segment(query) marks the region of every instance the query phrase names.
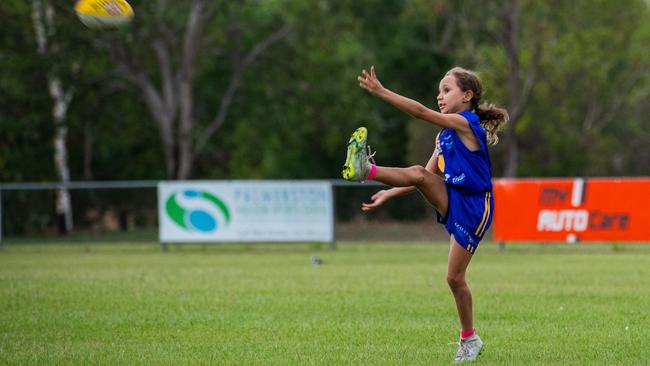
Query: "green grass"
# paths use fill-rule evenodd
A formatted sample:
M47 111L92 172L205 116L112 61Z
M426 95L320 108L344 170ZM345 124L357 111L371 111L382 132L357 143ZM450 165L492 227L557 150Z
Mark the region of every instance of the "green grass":
M93 244L9 245L0 252L0 364L140 364L163 365L196 364L242 365L430 365L451 363L459 328L454 304L445 281L447 245L403 244L341 244L333 253L324 245L297 245L289 244L172 246L167 254L156 245ZM509 245L504 253L499 253L494 244L484 243L470 265L469 280L474 296L476 326L486 345L476 364L559 364L648 364L650 355L650 247L598 245L563 246ZM319 266L309 263L312 254L325 262Z

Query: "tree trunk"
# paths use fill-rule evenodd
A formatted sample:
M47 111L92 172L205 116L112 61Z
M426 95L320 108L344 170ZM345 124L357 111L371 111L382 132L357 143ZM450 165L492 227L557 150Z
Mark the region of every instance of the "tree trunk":
M507 128L507 144L504 171L504 177L512 177L516 176L518 161L517 138L515 127L519 117L517 111L520 107L520 68L518 56L519 50L518 40L519 16L519 8L517 0L508 0L504 8L504 33L503 38L505 42L506 57L508 64L509 70L507 86L508 86L508 109L510 112L510 119Z
M163 144L163 151L165 159L166 173L166 177L173 180L176 175L178 165L177 160L177 149L173 131L174 117L172 116L165 116L159 123L159 131L161 136L161 140Z
M67 129L65 122L70 101L74 92L72 88L66 91L62 89L60 76L50 70L47 75L49 93L53 103L52 117L55 125L54 148L54 162L57 173L61 182L65 184L70 183L70 174L68 165L66 140L67 134ZM48 37L55 33L54 22L54 9L49 1L32 0L32 17L39 56L46 58L50 57ZM67 233L72 231L73 227L72 207L69 190L64 187L56 191L56 213L58 218L57 222L63 223L60 227L61 231Z
M503 29L502 40L505 51L508 68L507 82L508 92L508 99L507 107L510 119L507 126L507 140L504 170L504 177L516 177L519 159L519 149L516 128L517 123L522 115L527 104L534 85L541 55L541 36L536 40L533 46L533 56L522 77L522 68L519 59L520 54L519 37L520 8L518 0L506 0L502 9Z
M180 98L180 115L178 139L178 170L176 178L181 180L185 180L190 178L192 170L192 166L194 158L193 153L193 144L192 135L194 122L193 111L193 101L192 84L191 80L181 80L179 89Z
M514 128L510 128L507 132L507 144L506 151L507 151L505 168L503 175L505 177L517 177L518 159L519 150L518 147L518 141L515 132Z
M60 80L55 77L50 77L49 86L51 96L54 102L53 118L56 128L54 142L54 161L59 178L62 183L67 184L70 182L70 174L68 164L66 139L67 135L67 128L65 125L65 120L70 100L71 94L64 96L60 86ZM56 210L57 216L63 216L64 220L64 232L67 233L71 232L73 228L73 221L70 194L68 188L62 188L57 190L56 205Z
M179 132L178 141L179 147L178 162L179 166L177 178L182 180L190 178L194 159L193 133L194 125L194 113L193 84L196 73L198 57L205 19L204 11L207 0L195 0L192 5L183 42L183 50L181 58L181 65L179 71L179 93L178 91L180 110Z

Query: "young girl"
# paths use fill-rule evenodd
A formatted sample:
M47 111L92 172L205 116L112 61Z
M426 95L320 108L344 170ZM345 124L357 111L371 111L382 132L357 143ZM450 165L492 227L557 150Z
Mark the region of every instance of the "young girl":
M418 190L436 210L438 221L443 224L451 236L447 280L455 299L461 326L459 347L454 362L473 361L482 349L483 343L473 327L471 292L465 279L466 269L492 219L494 205L491 180L491 166L487 144L496 144L498 140L497 133L508 120L507 112L492 105L480 104L482 90L480 80L473 72L457 67L450 70L440 82L437 100L440 113L425 107L420 103L384 88L378 79L372 66L369 73L364 69L358 79L360 87L413 117L443 128L436 136L433 155L425 166L413 166L406 168L397 168L377 166L366 148L367 130L363 127L356 129L348 143L347 157L342 174L345 179L354 181L375 180L397 188L379 191L371 197L372 203L362 203L362 210L371 211L393 197ZM443 178L436 173L442 173Z

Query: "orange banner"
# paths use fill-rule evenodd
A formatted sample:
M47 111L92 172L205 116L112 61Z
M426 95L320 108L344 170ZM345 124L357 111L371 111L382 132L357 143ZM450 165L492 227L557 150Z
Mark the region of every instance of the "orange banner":
M650 242L650 178L580 178L576 179L542 179L536 180L518 179L498 179L494 181L495 212L494 219L494 240L499 242L514 241L645 241Z

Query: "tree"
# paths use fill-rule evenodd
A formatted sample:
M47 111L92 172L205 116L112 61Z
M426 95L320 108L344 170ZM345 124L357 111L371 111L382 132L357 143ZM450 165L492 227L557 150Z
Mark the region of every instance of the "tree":
M496 166L502 166L502 175L508 177L517 177L520 157L520 144L519 139L520 125L530 101L533 90L538 81L537 76L543 48L548 36L548 21L547 4L541 2L512 0L504 0L497 2L486 2L479 6L466 9L466 16L481 21L471 22L464 30L464 36L473 39L471 47L461 47L458 53L480 69L486 100L498 104L503 103L509 114L509 121L504 132L502 141L497 148L497 153L501 158L496 161Z
M586 3L561 3L551 21L556 30L547 43L547 52L540 65L541 78L530 108L531 115L519 137L528 148L522 162L522 173L529 175L647 175L650 171L648 142L650 127L645 123L648 105L650 60L647 56L647 45L650 39L648 6L642 1L629 0L614 4L606 1Z
M160 0L153 7L155 15L153 24L134 30L135 38L129 43L114 38L110 44L110 52L118 73L141 91L143 98L160 134L166 162L167 177L171 179L190 179L195 160L204 150L209 140L225 123L235 96L241 86L244 73L262 53L275 43L286 37L289 32L288 24L281 25L254 42L248 49L244 49L245 37L249 36L246 31L248 24L240 18L245 2L222 4L220 11L228 15L224 23L218 23L215 3L208 7L207 0L192 0L185 23L181 25L173 15L178 13L182 5L170 6L166 1ZM218 103L218 108L208 123L198 123L197 118L197 99L194 92L196 78L200 74L201 60L205 60L216 52L225 52L220 59L229 59L228 81ZM217 49L212 42L219 38L230 46ZM182 40L175 36L183 33ZM154 65L145 61L156 60Z
M37 48L31 18L31 3L15 1L0 9L0 18L4 19L2 31L3 37L0 37L0 67L3 71L0 75L0 181L6 182L51 180L57 176L52 163L53 145L50 140L55 127L51 121L51 100L48 94L34 91L47 90L47 80L39 70L44 69L44 62L37 56Z
M227 163L229 176L240 178L339 178L344 159L345 147L349 134L360 125L370 127L373 138L371 144L384 159L392 157L390 148L382 137L383 130L374 100L358 87L356 79L361 67L372 61L369 50L358 35L361 23L348 5L339 2L323 3L318 6L302 1L283 1L284 9L289 9L292 31L285 40L266 52L259 59L261 66L250 70L242 87L240 101L232 107L238 123L228 130L228 136L215 142L228 150Z
M48 89L53 104L52 117L55 126L54 149L54 162L60 181L65 184L70 182L70 170L68 164L67 144L66 139L68 131L66 124L67 112L75 90L72 85L64 86L61 76L54 67L47 71ZM57 30L55 24L55 10L49 0L32 0L32 18L35 37L38 48L38 54L45 59L54 59L61 49L54 37ZM60 227L65 233L73 230L73 220L71 200L69 191L65 187L57 190L56 199L56 213L63 218L63 223ZM78 71L80 64L76 61L72 61L68 66L73 74Z
M508 92L507 107L509 118L506 135L506 161L503 176L508 177L516 177L519 160L519 150L518 137L516 132L517 125L522 116L529 101L532 90L535 83L540 60L543 40L543 32L536 32L536 36L531 40L532 56L525 68L521 65L522 50L520 45L521 39L520 29L521 9L518 0L504 0L501 16L503 24L501 35L499 39L505 50L508 70L507 77L507 88ZM532 30L540 29L535 23L531 25Z

